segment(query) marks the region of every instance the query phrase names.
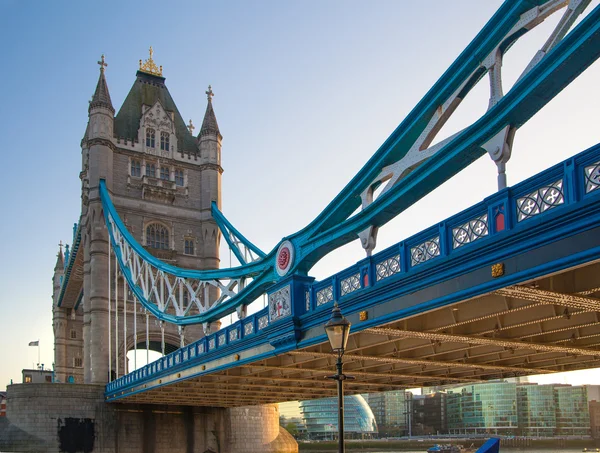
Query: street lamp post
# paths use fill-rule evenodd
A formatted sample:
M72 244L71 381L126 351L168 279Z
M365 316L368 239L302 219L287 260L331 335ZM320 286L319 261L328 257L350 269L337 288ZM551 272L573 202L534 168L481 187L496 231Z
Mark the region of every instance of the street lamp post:
M338 397L338 449L339 453L344 453L344 411L343 382L347 379L353 379L353 376L347 376L343 374L343 364L342 359L348 340L351 324L342 314L336 302L332 311L330 319L325 326L325 330L329 340L332 349L337 355L336 369L337 371L336 375L327 377L337 381Z

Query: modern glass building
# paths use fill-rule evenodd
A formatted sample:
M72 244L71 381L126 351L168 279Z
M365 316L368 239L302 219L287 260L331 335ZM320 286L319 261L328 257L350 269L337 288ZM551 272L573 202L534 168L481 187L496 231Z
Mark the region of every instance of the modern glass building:
M446 405L447 393L438 392L433 394L423 395L414 395L412 399L411 424L411 434L417 436L447 434Z
M556 429L556 408L554 396L554 386L550 385L539 385L533 384L522 384L517 386L517 400L518 414L519 434L524 436L547 437L554 436Z
M518 427L516 383L506 382L492 382L490 383L476 384L452 388L448 390L446 411L447 415L448 430L450 434L483 434L516 435Z
M561 436L586 436L590 435L590 422L587 392L586 387L574 387L566 385L554 385L554 394L556 409L556 435Z
M310 400L300 402L300 409L306 428L308 436L312 439L336 439L338 430L338 405L337 398L325 398L327 399ZM359 395L344 396L344 431L348 438L362 437L366 435L370 436L377 433L377 424L373 413L363 397Z
M365 398L375 417L380 437L395 437L408 435L408 418L407 414L410 409L410 401L411 393L403 390L393 391L369 394Z

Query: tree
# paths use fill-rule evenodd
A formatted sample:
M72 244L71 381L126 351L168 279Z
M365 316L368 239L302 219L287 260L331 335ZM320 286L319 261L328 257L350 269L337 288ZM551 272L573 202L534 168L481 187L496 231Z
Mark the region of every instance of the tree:
M294 423L290 423L292 422L285 424L285 428L293 437L297 437L298 433L297 425Z

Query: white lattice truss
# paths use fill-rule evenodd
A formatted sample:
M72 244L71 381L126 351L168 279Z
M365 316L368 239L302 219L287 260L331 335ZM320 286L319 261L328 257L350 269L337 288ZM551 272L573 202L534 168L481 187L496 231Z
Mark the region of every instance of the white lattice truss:
M563 16L550 34L542 48L536 53L517 81L521 79L543 59L545 55L563 39L577 18L589 4L591 0L553 0L541 6L537 6L521 15L520 19L475 71L465 78L459 88L440 104L431 117L428 124L403 157L382 169L380 173L361 194L362 205L360 209L364 210L399 181L426 160L444 148L462 133L462 130L432 146L430 145L438 133L474 85L487 73L490 81L490 94L488 110L495 106L504 95L501 78L503 55L519 37L542 23L545 19L566 6ZM482 145L498 167L500 188L506 185L505 173L505 164L509 160L515 129L507 126L488 142ZM374 225L359 233L362 245L369 255L375 247L378 226ZM376 195L376 191L383 185L384 186Z
M130 288L147 308L155 314L158 318L173 322L174 318L183 318L207 312L238 294L246 285L247 280L253 280L249 277L212 279L206 280L179 276L159 268L141 257L124 236L119 229L110 212L107 216L110 231L114 241L115 254L119 257L119 265L121 273L125 276Z

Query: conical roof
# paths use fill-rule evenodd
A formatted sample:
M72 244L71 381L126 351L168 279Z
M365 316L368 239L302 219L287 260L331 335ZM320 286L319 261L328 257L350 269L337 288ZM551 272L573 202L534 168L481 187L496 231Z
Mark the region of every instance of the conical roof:
M212 104L212 97L215 95L212 91L210 84L207 93L208 101L207 107L203 121L198 138L203 137L201 136L212 134L216 135L222 139Z
M57 258L54 270L63 270L64 268L64 257L62 247L62 241L59 245L59 251L57 255Z
M89 110L96 107L103 107L111 110L114 115L115 110L112 104L108 88L104 72L107 65L104 59L104 55L102 55L101 61L97 62L100 64L100 74L96 89L91 102L90 101Z
M153 106L158 100L166 111L174 112L174 121L178 144L183 146L183 152L196 154L198 150L196 138L190 133L177 107L166 86L164 77L142 71L137 71L135 81L118 113L115 118L114 127L114 133L116 137L132 140L138 139L138 130L142 114L142 105Z

